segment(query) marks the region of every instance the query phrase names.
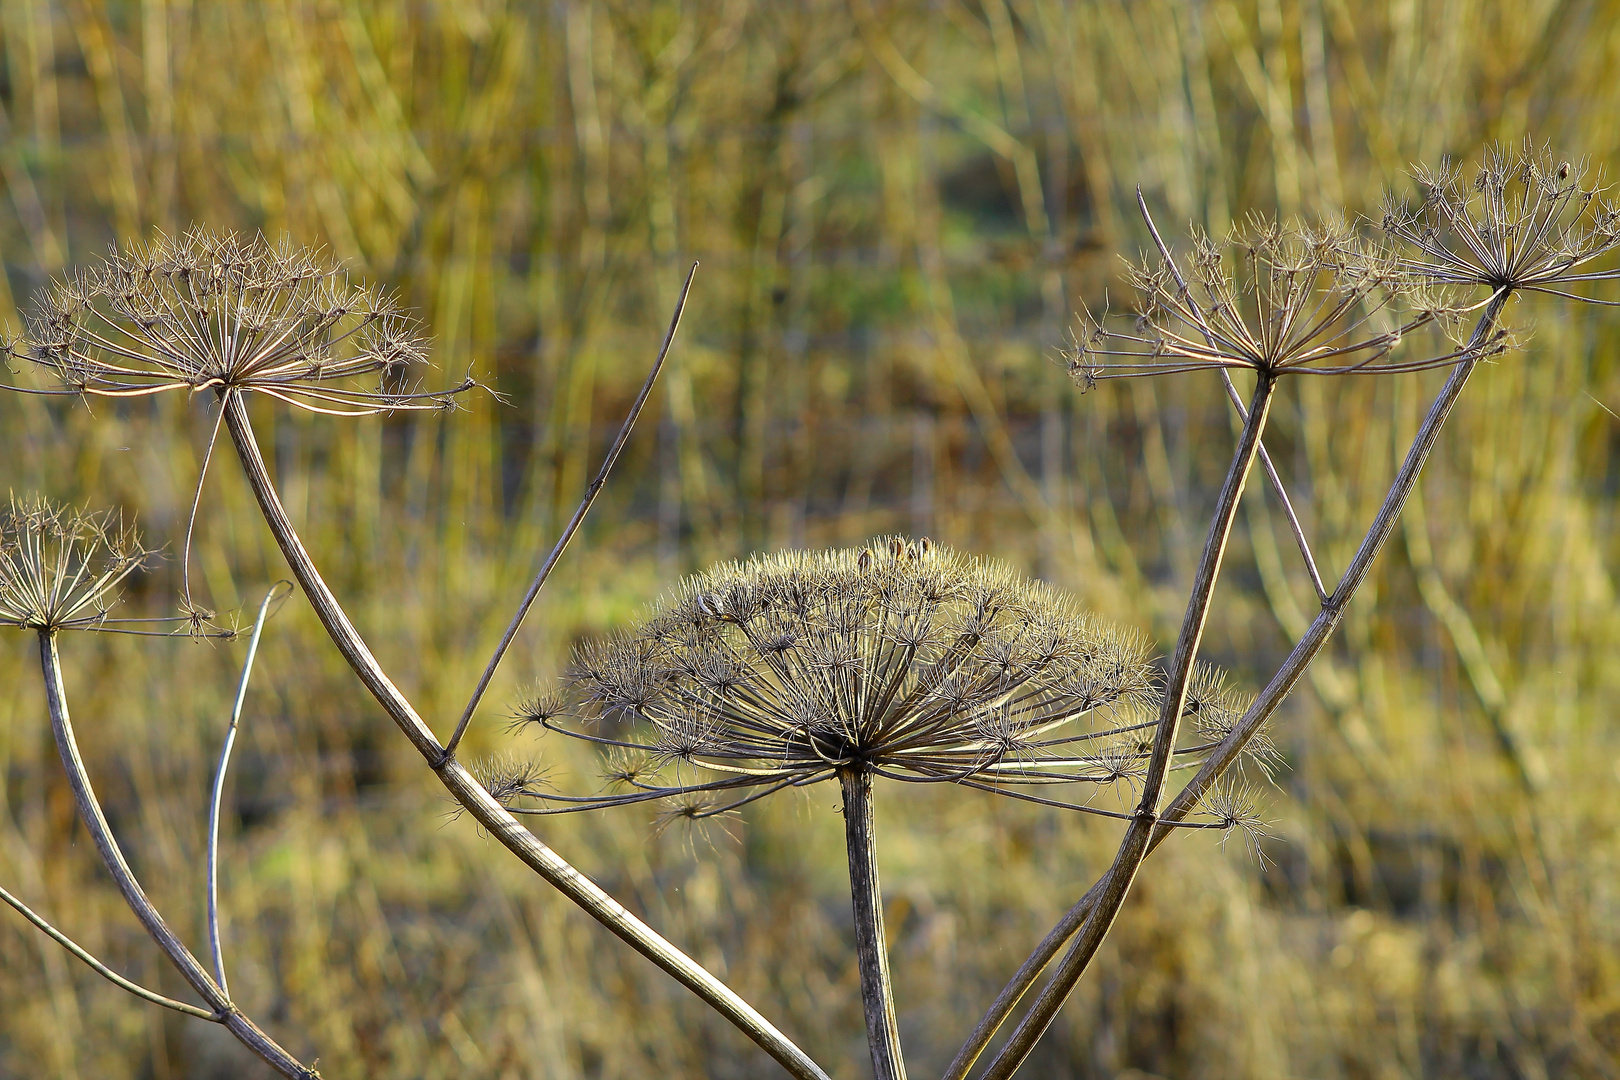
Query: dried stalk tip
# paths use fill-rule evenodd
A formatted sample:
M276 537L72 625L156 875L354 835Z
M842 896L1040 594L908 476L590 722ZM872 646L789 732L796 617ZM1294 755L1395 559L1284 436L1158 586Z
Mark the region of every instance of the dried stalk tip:
M1191 720L1199 737L1212 747L1227 738L1238 725L1254 700L1254 695L1238 691L1229 684L1225 673L1212 665L1200 663L1195 666L1190 679L1182 715ZM1254 733L1244 745L1243 755L1257 765L1268 778L1282 762L1282 756L1267 732L1262 729Z
M509 731L516 732L531 725L543 728L549 727L554 720L567 713L567 702L563 695L554 691L537 689L521 696L510 714Z
M1097 812L1082 801L1109 785L1134 782L1151 747L1156 687L1142 638L1077 609L1065 595L997 563L962 556L928 542L894 537L857 550L782 553L724 565L682 582L674 596L634 630L578 650L569 683L597 723L565 725L546 720L545 727L607 749L608 792L592 796L552 795L529 813L557 813L666 799L681 799L677 814L693 818L723 814L776 791L814 784L853 769L907 782L947 782L1082 812ZM1080 802L1031 793L1082 784Z
M319 250L194 228L177 239L161 236L151 244L112 251L101 264L53 284L38 297L23 340L7 350L53 373L63 388L55 393L111 397L144 396L174 389L259 392L312 412L346 416L452 407L456 396L475 385L471 379L449 390L425 392L410 385L413 370L426 363L428 343L414 320L401 313L392 295L353 281ZM354 381L374 377L375 388L356 387Z
M107 628L109 609L119 601L118 585L145 562L150 553L142 547L136 532L111 511L89 512L57 506L39 497L19 499L13 495L0 517L0 622L37 631Z

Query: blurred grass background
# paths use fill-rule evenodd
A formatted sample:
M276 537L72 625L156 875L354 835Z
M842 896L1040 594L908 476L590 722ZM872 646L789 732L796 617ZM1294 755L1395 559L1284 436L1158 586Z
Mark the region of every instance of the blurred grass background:
M689 260L703 261L672 367L609 489L511 658L464 755L537 754L574 786L593 783L588 760L501 732L500 704L693 567L754 550L906 532L1014 560L1169 644L1231 432L1212 378L1114 384L1082 397L1051 362L1076 297L1098 304L1146 239L1132 212L1138 182L1167 225L1221 228L1249 211L1370 213L1411 164L1530 137L1600 166L1620 155L1620 12L1612 2L845 0L672 2L5 0L0 9L0 317L14 327L31 290L120 240L205 222L318 243L422 312L445 381L470 367L505 395L444 419L343 422L264 410L259 418L287 503L384 663L442 733L636 389ZM1521 303L1511 313L1529 348L1477 373L1406 520L1327 655L1282 710L1271 869L1191 835L1153 859L1105 952L1024 1075L1089 1077L1533 1078L1620 1075L1620 739L1615 722L1620 431L1620 328L1607 313ZM768 1060L460 819L295 602L268 628L226 815L224 896L233 987L249 1013L330 1077L772 1076ZM867 1075L834 794L761 804L732 836L653 835L644 812L541 823L538 833L735 985L841 1078ZM1114 831L967 793L890 789L879 804L895 971L914 1074L936 1073L1022 955L1112 856ZM201 942L203 806L242 647L79 636L65 645L82 740L114 821L169 920ZM257 1075L257 1065L221 1032L133 1002L9 914L0 919L0 1075L119 1079ZM120 969L176 994L181 989L100 873L58 773L28 640L0 650L0 870L4 883ZM0 395L0 482L129 511L175 555L210 416L179 397L86 409ZM1438 377L1290 384L1270 438L1329 571L1345 564ZM1208 638L1211 655L1255 689L1304 623L1312 597L1265 499L1250 497ZM211 473L195 562L218 609L253 603L284 570L227 456ZM173 604L179 560L171 557L130 599L146 612Z

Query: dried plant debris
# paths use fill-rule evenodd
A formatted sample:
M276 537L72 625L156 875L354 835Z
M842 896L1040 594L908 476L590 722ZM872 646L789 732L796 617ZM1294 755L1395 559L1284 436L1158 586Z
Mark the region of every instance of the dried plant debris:
M583 719L567 720L556 697L534 696L517 708L517 721L593 743L605 750L607 790L595 796L545 795L520 812L555 813L678 798L681 815L691 818L724 813L773 792L828 780L843 770L860 770L900 782L951 783L1085 812L1102 813L1083 802L1034 794L1057 785L1100 787L1134 781L1151 749L1157 689L1143 638L1079 610L1067 596L993 561L964 557L924 540L888 538L863 549L782 553L724 565L684 581L673 597L635 629L578 650L569 682Z
M136 397L174 390L260 393L313 412L347 416L449 407L473 380L443 391L423 391L411 382L427 359L427 341L416 322L401 312L390 293L354 281L319 250L194 228L176 239L161 236L151 244L112 251L100 264L55 283L38 298L23 339L7 351L52 373L61 388L52 392L99 397Z

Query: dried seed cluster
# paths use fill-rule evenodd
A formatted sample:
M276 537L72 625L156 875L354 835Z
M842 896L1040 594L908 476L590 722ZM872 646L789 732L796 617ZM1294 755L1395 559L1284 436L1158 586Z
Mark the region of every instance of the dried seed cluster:
M1137 295L1136 310L1128 321L1083 311L1066 357L1071 374L1088 387L1103 379L1165 374L1210 368L1252 370L1274 376L1290 373L1335 374L1396 371L1451 363L1456 355L1428 359L1416 364L1391 363L1387 358L1407 333L1438 318L1450 322L1453 314L1445 299L1404 273L1397 258L1362 243L1342 221L1330 221L1314 228L1290 227L1255 218L1220 241L1196 234L1190 255L1178 262L1168 255L1130 268L1129 280Z
M446 392L414 392L405 384L410 369L426 361L427 342L386 292L353 282L316 250L194 229L175 240L163 236L148 246L133 246L43 291L27 321L26 338L11 351L53 373L65 393L113 397L142 396L175 389L259 392L314 412L345 415L446 407L472 380ZM376 377L375 388L354 387L354 379Z
M1545 292L1573 299L1591 300L1567 290L1578 283L1616 278L1620 270L1583 271L1582 267L1620 247L1620 206L1604 197L1600 187L1587 183L1584 165L1557 160L1527 143L1515 152L1498 146L1487 149L1471 184L1464 182L1459 171L1447 161L1438 168L1422 167L1415 176L1424 197L1415 209L1403 199L1387 198L1382 221L1384 230L1412 253L1400 259L1400 271L1412 278L1456 286Z
M991 561L967 558L922 540L890 538L863 549L784 553L721 566L682 583L673 599L630 633L579 649L569 684L591 723L565 723L568 707L557 695L537 696L519 706L516 719L604 746L611 790L596 796L550 795L527 785L519 794L537 802L520 812L555 813L674 797L685 819L720 814L782 788L809 785L853 769L907 782L948 782L1087 812L1091 806L1031 794L1030 786L1127 783L1140 772L1151 740L1156 689L1143 639L1078 610L1064 594ZM1198 727L1234 723L1241 705L1213 671L1203 677L1188 709L1206 711Z
M141 545L134 531L109 512L92 513L56 506L40 498L19 500L13 496L0 517L0 622L31 630L96 629L106 627L108 610L117 602L119 584L143 564L149 553Z

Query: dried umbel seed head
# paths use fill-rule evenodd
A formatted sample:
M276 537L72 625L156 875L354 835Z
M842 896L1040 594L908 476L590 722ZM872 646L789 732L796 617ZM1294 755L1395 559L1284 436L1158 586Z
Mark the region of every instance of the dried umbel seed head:
M91 513L52 505L41 498L12 499L0 515L0 621L23 629L52 632L67 629L108 629L107 611L118 601L118 586L149 557L134 531L110 512Z
M1126 319L1084 310L1065 356L1070 373L1086 387L1106 379L1210 369L1251 370L1275 377L1288 373L1345 374L1410 370L1454 362L1455 354L1406 363L1389 359L1407 333L1450 312L1434 289L1419 294L1391 255L1364 244L1339 220L1311 228L1288 226L1257 218L1218 241L1195 235L1192 253L1178 259L1168 254L1131 268L1130 279L1138 298L1134 314Z
M1195 667L1190 679L1182 714L1191 721L1197 734L1210 748L1227 738L1238 725L1254 700L1254 695L1237 691L1228 683L1225 673L1212 665L1201 663ZM1267 731L1260 729L1252 734L1243 746L1244 760L1253 761L1267 777L1282 761L1282 757Z
M784 553L724 565L682 582L675 595L636 629L578 651L569 683L596 723L561 723L550 706L522 710L541 726L608 748L612 792L595 796L547 795L519 812L554 813L677 797L687 817L723 813L767 794L857 771L908 782L946 782L1083 811L1091 806L1034 794L1132 782L1153 742L1151 711L1158 696L1142 638L1081 611L1063 594L993 561L967 558L927 542L888 537L863 549Z
M1620 207L1606 198L1600 185L1586 183L1584 164L1558 160L1527 143L1515 152L1499 146L1487 148L1472 178L1445 162L1439 169L1420 168L1414 176L1424 195L1418 207L1394 197L1385 200L1383 230L1415 252L1399 261L1403 274L1450 286L1484 287L1495 293L1524 290L1590 301L1572 291L1579 283L1614 279L1620 269L1588 270L1588 264L1620 248Z
M1197 812L1202 826L1219 829L1222 847L1234 835L1241 835L1244 848L1257 864L1264 868L1268 863L1263 844L1275 836L1259 810L1260 799L1257 791L1252 787L1227 779L1218 783L1199 800Z
M427 344L414 321L402 314L389 294L355 282L314 249L195 228L177 239L160 237L148 246L132 246L42 292L27 322L26 336L8 350L52 373L62 387L53 393L115 397L143 396L174 389L258 392L314 412L347 415L447 407L472 381L442 392L420 392L410 388L413 370L426 362Z

